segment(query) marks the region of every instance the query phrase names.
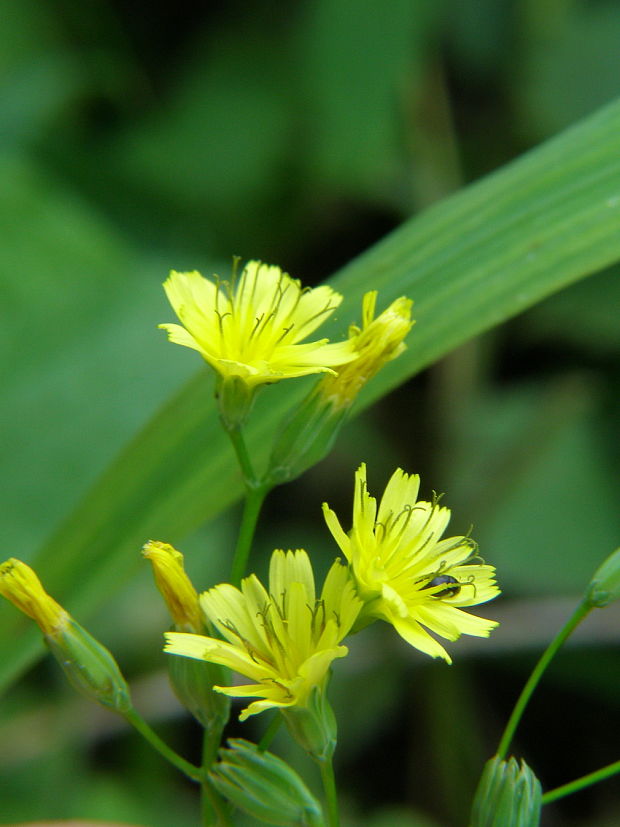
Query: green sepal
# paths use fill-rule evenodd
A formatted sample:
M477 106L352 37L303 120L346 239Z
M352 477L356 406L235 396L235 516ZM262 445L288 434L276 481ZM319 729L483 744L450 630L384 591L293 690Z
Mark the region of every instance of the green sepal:
M331 401L320 393L320 383L285 417L272 450L266 478L273 484L281 484L297 477L324 458L332 448L341 426L348 412L348 407L336 408Z
M171 685L178 699L207 731L221 732L229 719L230 711L230 700L227 696L213 690L213 685L226 685L225 672L221 666L192 658L174 656L168 659L168 672Z
M209 773L209 778L220 794L244 812L268 824L304 827L322 827L325 823L320 804L309 791L298 774L281 759L268 752L260 751L256 745L242 739L229 739L227 748L219 750L219 760Z
M52 654L59 663L72 686L78 691L104 706L123 714L132 708L130 690L112 654L77 622L70 618L66 624L53 635L46 635L45 640Z
M542 806L542 791L540 783L532 771L522 759L520 765L514 757L505 762L496 755L486 763L473 803L470 827L539 827Z
M337 742L337 723L332 709L322 688L317 686L311 691L307 705L284 708L281 711L290 734L305 751L318 763L324 763L332 758Z
M221 420L226 430L230 431L240 427L244 424L248 417L252 408L257 391L257 387L252 387L239 376L228 376L224 377L218 375L216 382L216 398Z

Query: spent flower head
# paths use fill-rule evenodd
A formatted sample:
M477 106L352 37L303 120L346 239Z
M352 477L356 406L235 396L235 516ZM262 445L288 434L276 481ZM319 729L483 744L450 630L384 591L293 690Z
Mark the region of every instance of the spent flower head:
M322 380L317 392L337 409L349 407L365 384L388 362L399 356L406 348L404 340L415 322L411 318L412 300L405 297L398 298L375 319L375 314L378 291L369 291L363 296L362 311L362 326L351 325L349 329L349 340L355 355L354 359L340 367L334 374L328 375Z
M339 431L354 401L365 384L388 362L400 355L405 349L404 339L414 323L411 319L412 301L402 296L396 300L375 319L377 291L369 291L364 296L362 306L362 327L352 325L349 329L349 342L356 357L322 377L311 391L290 414L279 430L270 459L269 475L274 484L292 479L323 458L331 449Z
M243 580L240 590L229 584L220 584L201 595L201 603L206 615L225 640L194 634L169 632L165 652L222 664L249 678L252 684L214 688L229 696L257 698L240 715L241 720L271 708L305 707L313 689L324 686L332 660L347 655L348 649L340 644L355 621L362 604L356 596L347 568L337 560L328 572L320 597L316 597L313 571L307 554L304 550L290 551L275 550L271 556L268 591L253 574Z
M278 267L251 260L246 264L238 280L234 272L231 282L205 278L197 271L180 273L173 270L164 285L168 298L182 325L167 323L158 326L167 331L170 341L196 350L223 379L239 378L251 388L283 379L324 372L355 357L348 342L329 344L327 338L303 343L340 305L342 296L326 285L311 289L302 289L301 284Z
M466 535L441 539L449 521L450 510L440 505L437 496L431 502L417 501L420 477L397 470L389 481L378 508L376 500L367 491L366 468L363 463L356 473L352 529L347 535L335 514L325 503L323 509L328 528L349 562L359 595L365 603L358 625L377 618L388 621L409 644L430 655L452 661L443 646L430 635L428 630L449 640L455 640L463 633L485 638L498 623L463 612L463 608L486 602L499 594L494 567L484 564L477 555L477 545Z

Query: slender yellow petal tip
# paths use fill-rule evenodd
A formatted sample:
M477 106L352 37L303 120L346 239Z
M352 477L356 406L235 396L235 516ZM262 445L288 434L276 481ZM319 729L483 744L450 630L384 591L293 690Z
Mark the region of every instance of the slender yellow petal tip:
M70 620L69 614L51 597L47 594L35 572L29 566L17 559L11 558L0 565L0 594L14 604L18 609L38 623L44 635L53 637L65 628Z
M184 559L182 554L171 545L158 541L149 541L143 546L142 553L152 564L156 585L165 601L176 628L185 631L202 632L205 627L204 620L197 593L184 569Z
M336 515L327 505L322 506L327 526L349 563L358 595L365 602L357 626L378 618L390 622L401 637L424 653L452 662L445 649L429 632L449 640L456 640L462 633L486 638L497 623L465 612L463 608L490 601L500 593L495 581L495 569L479 557L476 543L467 535L441 539L450 519L450 510L440 505L437 495L430 502L418 501L419 477L397 469L389 481L379 504L368 492L365 465L361 465L356 474L352 529L346 534Z

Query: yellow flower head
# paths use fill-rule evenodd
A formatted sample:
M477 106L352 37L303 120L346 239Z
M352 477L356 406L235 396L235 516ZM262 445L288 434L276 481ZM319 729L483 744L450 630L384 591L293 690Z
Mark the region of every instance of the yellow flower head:
M55 600L46 593L40 581L35 573L29 566L17 559L11 558L0 565L0 594L14 604L18 609L38 623L44 635L49 636L56 636L66 628L70 621L70 616Z
M176 628L199 632L205 628L204 620L197 593L184 569L184 559L182 554L169 544L157 541L149 541L142 549L143 556L151 561L156 584L165 601Z
M363 463L357 471L352 528L348 535L344 532L334 512L324 503L323 510L328 527L350 564L359 596L366 602L360 618L380 618L389 622L408 643L431 656L451 660L444 648L426 630L453 641L463 633L486 638L498 623L463 612L462 608L485 602L499 595L494 567L484 564L476 554L476 544L467 536L440 539L449 522L450 510L440 506L437 498L432 502L417 501L420 477L397 470L389 481L377 510L377 501L367 493L366 468Z
M355 357L348 342L329 344L327 339L302 343L341 303L343 297L327 286L303 290L298 280L293 279L279 268L251 260L245 267L238 281L234 277L232 283L208 280L195 271L183 273L172 271L164 286L168 298L182 325L161 323L160 328L167 330L170 341L196 350L223 379L239 377L250 387L294 377L329 371L331 366L341 364Z
M329 400L337 409L350 406L362 387L388 362L400 355L405 349L404 339L411 329L414 323L411 319L412 300L402 296L393 303L375 319L377 291L369 291L364 295L362 307L362 328L352 325L349 329L349 341L355 353L355 358L338 369L335 374L326 376L319 385L319 392L322 397Z
M208 618L223 636L224 640L194 634L170 632L166 636L165 652L219 663L251 679L251 685L213 688L231 696L260 698L243 710L239 720L271 708L304 707L314 687L322 687L332 661L348 654L347 648L339 644L349 631L362 605L356 595L346 567L336 560L327 575L320 598L316 598L313 572L307 553L302 550L284 552L276 549L271 557L268 592L255 575L244 578L240 590L229 584L221 584L201 595L201 604Z

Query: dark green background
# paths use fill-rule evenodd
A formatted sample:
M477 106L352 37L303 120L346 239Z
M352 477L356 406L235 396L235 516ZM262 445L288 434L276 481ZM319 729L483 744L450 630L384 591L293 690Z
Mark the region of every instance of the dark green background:
M197 355L167 344L155 324L173 319L160 286L169 268L227 272L233 254L276 262L308 284L317 283L409 216L555 134L620 93L620 6L612 1L392 0L385 8L368 1L174 3L157 12L150 3L5 0L0 21L0 340L2 480L0 504L5 555L29 559L131 436L200 365ZM452 669L411 651L385 626L355 640L332 685L342 735L338 752L345 825L462 825L483 761L492 754L514 698L541 647L562 622L600 559L618 545L619 284L617 268L589 278L454 353L348 425L332 457L269 501L256 543L264 558L273 547L307 547L326 566L334 553L319 513L326 498L347 521L355 467L366 460L371 489L378 494L395 466L422 473L423 493L445 491L455 533L473 525L485 559L497 565L504 596L485 610L504 625L489 641L456 643ZM114 720L73 696L48 658L3 698L0 713L0 820L5 823L44 817L96 817L164 827L197 823L194 791ZM515 744L548 789L618 758L618 614L611 608L586 630L586 644L561 654L536 698ZM138 706L179 748L195 759L198 747L194 724L182 717L166 689L159 635L168 621L146 567L88 625L115 653L135 686ZM239 513L234 510L184 542L189 567L201 589L226 576ZM613 781L548 810L549 825L616 825L620 786ZM234 725L230 734L258 737L260 728Z

